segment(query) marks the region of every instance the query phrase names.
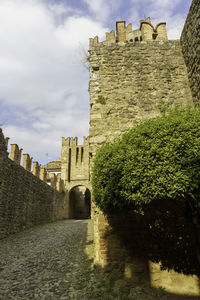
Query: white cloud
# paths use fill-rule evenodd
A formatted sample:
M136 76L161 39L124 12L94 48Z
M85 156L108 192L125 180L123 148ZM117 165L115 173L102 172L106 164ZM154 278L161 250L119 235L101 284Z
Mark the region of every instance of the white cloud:
M133 30L138 29L140 26L140 22L139 22L141 18L139 14L139 10L136 10L134 6L129 13L128 19L127 21L133 25Z
M57 155L57 157L60 157L61 149L61 136L59 135L59 131L55 130L44 134L43 132L36 131L22 127L21 128L13 126L7 126L6 130L4 130L5 135L10 137L10 143L17 143L20 148L24 148L22 153L28 153L33 159L34 160L38 161L40 163L44 164L47 162L48 158L54 159L55 157L55 152ZM20 133L19 135L19 131L20 129ZM47 154L48 152L48 156L47 158ZM10 151L10 146L9 149Z
M111 1L103 0L92 0L94 1L88 0L84 0L84 1L88 6L89 10L94 14L97 20L101 20L103 22L108 21L109 18L113 16L111 15L118 10L120 6L123 2L123 0L109 0Z
M142 4L141 1L137 0L132 0L133 6L131 11L130 14L129 20L133 19L134 20L138 19L138 21L137 25L139 29L139 16L140 14L140 19L145 19L146 17L150 17L153 25L156 26L157 23L162 22L166 22L167 24L167 30L168 38L172 40L175 39L179 39L185 22L185 15L181 15L177 12L176 11L176 7L181 4L181 0L173 0L175 1L167 0L143 0ZM136 24L136 22L134 22L134 27Z
M53 14L59 15L59 16L73 11L70 7L65 5L62 3L56 3L52 4L49 4L49 6L50 10L54 13Z
M106 28L103 28L101 24L93 21L90 18L73 16L67 19L65 23L56 30L55 34L58 39L64 46L72 48L74 47L76 48L82 45L86 46L86 40L88 45L88 37L93 37L98 34L100 38L105 36L105 32Z
M141 3L141 0L131 0L135 8L138 8L138 4L140 5L140 9L142 7L147 10L149 10L149 9L153 11L153 9L157 11L157 10L161 10L165 9L170 10L176 7L181 1L181 0L147 0L143 0Z
M55 20L58 14L65 14L70 8L63 5L56 5L50 6L39 0L0 0L0 38L1 42L0 53L0 99L1 107L9 106L9 110L6 114L5 134L10 137L12 143L15 138L20 147L28 148L30 155L44 151L46 146L50 151L52 156L58 155L59 150L55 146L62 136L80 136L88 134L89 118L88 70L83 67L80 56L80 47L88 48L89 42L89 37L93 37L97 34L102 37L107 30L99 23L88 17L79 16L76 14L65 18L58 24Z
M156 11L160 11L161 14L162 12L162 10L171 10L175 8L181 1L181 0L152 0L148 1L146 0L146 2L152 7L152 11L154 9Z
M126 13L129 21L133 23L135 28L139 27L139 21L144 15L152 17L152 21L154 25L161 21L167 21L168 38L173 39L179 38L186 17L174 11L181 0L133 0L126 3L122 0L90 0L76 1L77 7L70 7L67 1L60 2L41 0L0 0L0 38L1 42L0 53L0 123L5 123L4 130L7 136L10 136L12 143L16 143L39 160L39 154L49 152L50 157L57 158L60 154L60 141L62 136L80 136L88 134L89 108L88 82L89 76L88 72L81 63L85 54L81 54L82 48L87 50L89 42L89 37L99 36L100 40L105 39L105 32L110 31L104 24L114 23ZM89 11L79 10L82 5L77 5L85 3Z
M48 15L48 10L41 4L36 6L22 1L20 6L13 2L14 5L0 4L0 38L2 45L0 52L1 59L0 64L0 87L1 97L10 103L17 105L28 104L31 109L38 105L49 105L62 99L64 95L73 92L77 90L77 74L82 82L85 80L86 75L80 63L78 49L80 44L87 48L88 44L88 37L96 35L98 32L101 36L106 31L100 24L83 17L71 17L67 18L64 24L57 27L53 24L52 16ZM25 14L25 20L22 18ZM8 88L12 85L12 89Z
M102 0L92 0L94 1L88 0L84 0L87 4L89 8L96 16L97 17L102 20L106 20L109 17L110 13L109 9L109 5L108 1Z

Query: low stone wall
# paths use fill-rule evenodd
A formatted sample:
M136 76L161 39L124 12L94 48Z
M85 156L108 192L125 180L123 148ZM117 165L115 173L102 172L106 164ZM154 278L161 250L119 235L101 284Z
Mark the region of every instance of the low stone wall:
M200 28L200 5L199 0L193 0L185 24L181 37L182 50L186 65L188 70L188 74L191 88L194 100L197 104L200 104L200 36L199 32Z
M8 235L22 230L33 225L56 220L67 217L67 205L68 199L64 193L60 193L35 176L30 172L24 169L24 168L8 158L5 141L1 129L0 132L0 239Z

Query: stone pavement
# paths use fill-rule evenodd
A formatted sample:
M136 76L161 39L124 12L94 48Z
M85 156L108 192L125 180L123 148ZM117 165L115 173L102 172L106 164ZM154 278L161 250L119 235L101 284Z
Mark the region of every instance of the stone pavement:
M40 225L8 237L0 241L0 300L30 300L28 299L51 300L58 299L63 300L67 299L82 300L125 300L132 299L137 300L172 299L195 299L184 297L169 297L162 291L155 291L147 287L127 287L120 284L120 286L109 281L103 273L100 275L93 267L93 257L94 253L93 236L93 225L91 220L64 220L51 223Z
M76 292L77 279L76 276L79 273L82 260L90 269L91 261L84 251L86 243L91 244L92 238L92 231L91 221L77 220L66 220L53 223L45 224L37 226L25 231L11 236L0 241L0 300L16 299L77 299Z
M95 275L93 264L94 247L93 242L93 225L91 220L64 220L51 223L35 226L23 232L12 235L4 239L0 240L0 300L27 300L31 299L48 300L61 299L87 300L127 299L127 291L122 288L120 293L115 293L113 284L109 284Z

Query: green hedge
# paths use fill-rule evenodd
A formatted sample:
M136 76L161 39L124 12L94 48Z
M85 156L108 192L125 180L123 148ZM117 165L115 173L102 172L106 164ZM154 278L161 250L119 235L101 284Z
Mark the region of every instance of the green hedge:
M112 144L104 144L97 153L94 162L92 177L92 183L94 199L97 205L106 213L127 209L138 208L154 200L166 201L168 198L182 201L190 199L193 206L197 206L199 202L200 180L200 109L180 108L171 111L166 115L148 120L133 128Z

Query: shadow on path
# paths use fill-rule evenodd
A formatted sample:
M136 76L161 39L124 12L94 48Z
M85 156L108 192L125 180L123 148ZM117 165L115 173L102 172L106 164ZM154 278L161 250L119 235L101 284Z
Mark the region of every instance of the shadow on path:
M93 244L93 224L92 220L64 220L37 226L25 231L11 236L0 241L0 300L6 300L13 299L17 300L42 299L59 299L63 300L67 299L82 300L90 299L93 300L107 300L111 299L120 300L135 299L133 300L168 299L199 299L196 297L185 297L167 293L163 290L159 289L153 289L147 286L138 286L137 284L130 286L125 284L120 286L105 276L110 269L109 265L104 268L93 268L94 245ZM130 236L121 236L120 230L118 233L122 244L126 245L127 239L130 240ZM135 247L133 244L129 243L128 250L130 254ZM115 279L122 277L120 271ZM158 252L158 259L163 256ZM141 226L140 217L137 222ZM131 216L129 226L133 216ZM168 261L164 258L163 262ZM144 254L146 251L144 246Z

